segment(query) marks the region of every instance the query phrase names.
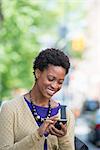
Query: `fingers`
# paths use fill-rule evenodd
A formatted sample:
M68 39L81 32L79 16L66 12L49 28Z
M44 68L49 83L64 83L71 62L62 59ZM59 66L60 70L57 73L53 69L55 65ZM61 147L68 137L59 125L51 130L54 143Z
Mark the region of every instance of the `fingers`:
M56 129L54 126L55 122L58 120L58 116L52 116L54 117L46 118L43 123L39 128L38 130L40 135L43 136L44 133L47 132L53 135L60 137L65 135L67 131L66 126L67 125L63 125L61 122L61 130Z
M47 118L47 119L44 120L43 124L40 124L42 125L38 128L38 132L40 136L43 136L45 132L48 132L48 127L49 125L54 123L55 122L51 120Z
M48 127L49 124L53 124L53 126L58 119L58 117L56 116L52 116L54 117L46 118L44 121L44 125L45 123Z
M45 131L47 130L49 125L54 124L55 124L55 120L51 120L55 118L56 117L51 117L53 118L46 118L43 123L40 127Z
M65 132L67 132L66 124L60 123L62 131Z
M51 134L57 136L62 136L63 134L64 133L60 131L55 128L54 125L50 125L49 128L50 135Z
M48 119L55 121L56 121L60 118L56 115L51 117Z
M49 123L53 124L55 122L49 118L48 118L44 120L44 124L45 123L51 124Z
M51 125L47 128L49 129L49 133L58 137L61 137L65 135L67 131L66 127L64 126L66 125L61 126L63 127L63 130L59 130L54 127L54 125Z

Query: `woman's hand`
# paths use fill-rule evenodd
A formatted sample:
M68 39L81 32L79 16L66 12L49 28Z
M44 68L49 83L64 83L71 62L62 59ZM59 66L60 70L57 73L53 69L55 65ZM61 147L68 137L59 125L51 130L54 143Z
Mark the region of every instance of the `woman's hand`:
M43 137L44 133L48 132L49 134L49 126L52 125L54 126L55 122L59 119L58 118L57 116L52 116L54 117L47 118L43 123L38 129L38 132L41 137L42 135Z
M66 124L60 123L61 127L61 130L59 130L56 128L55 128L54 124L50 124L49 127L49 133L52 135L54 135L58 137L62 137L62 136L66 135L67 131Z

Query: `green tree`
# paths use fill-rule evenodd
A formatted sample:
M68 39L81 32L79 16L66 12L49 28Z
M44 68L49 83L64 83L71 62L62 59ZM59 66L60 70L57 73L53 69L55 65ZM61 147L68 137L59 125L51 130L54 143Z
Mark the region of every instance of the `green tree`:
M40 46L39 36L45 31L43 30L47 31L47 29L49 26L51 30L52 24L52 20L54 24L57 20L55 18L57 14L53 12L50 12L46 9L44 13L44 7L42 7L41 3L36 3L35 1L29 0L31 1L22 0L18 0L12 1L8 0L4 0L0 5L0 28L0 79L0 91L1 99L6 96L10 96L10 92L15 88L28 88L33 85L32 84L33 80L32 73L32 61L39 51L41 44Z
M71 12L73 12L77 11L80 6L80 4L81 0L75 0L76 4L69 0L60 0L56 1L56 0L51 1L43 0L27 0L29 1L23 0L0 0L0 99L4 99L3 98L11 95L11 91L16 88L26 88L26 89L30 88L30 87L34 81L32 74L32 63L42 46L40 40L42 37L42 35L48 34L52 37L55 37L56 42L60 35L59 36L57 29L61 23L65 20L67 22L71 21L72 18L70 16ZM83 18L80 16L79 14L80 18ZM77 19L75 21L79 19L77 17Z

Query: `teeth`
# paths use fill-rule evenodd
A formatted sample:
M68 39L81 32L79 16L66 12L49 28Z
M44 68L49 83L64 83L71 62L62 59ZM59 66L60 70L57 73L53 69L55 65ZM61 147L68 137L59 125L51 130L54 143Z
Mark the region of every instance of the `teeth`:
M50 94L54 94L56 92L49 89L46 91Z

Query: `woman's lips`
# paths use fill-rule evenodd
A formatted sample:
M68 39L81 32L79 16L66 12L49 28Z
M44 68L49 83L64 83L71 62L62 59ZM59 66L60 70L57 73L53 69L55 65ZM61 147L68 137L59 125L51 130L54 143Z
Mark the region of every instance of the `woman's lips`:
M47 93L50 95L56 94L55 93L55 91L50 89L47 89Z

